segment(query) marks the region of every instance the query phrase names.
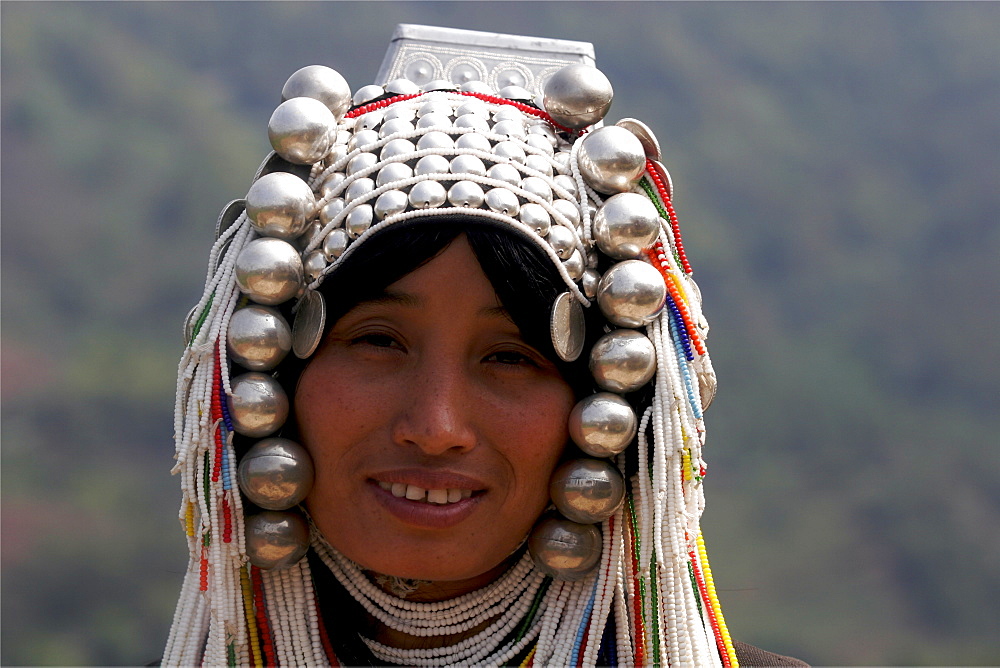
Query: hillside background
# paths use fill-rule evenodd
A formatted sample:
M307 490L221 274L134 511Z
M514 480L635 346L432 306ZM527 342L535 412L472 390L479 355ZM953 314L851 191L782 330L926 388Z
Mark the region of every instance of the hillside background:
M1000 663L1000 336L1000 3L282 3L3 3L2 7L2 630L0 664L142 664L159 657L186 561L172 468L172 396L184 315L199 296L216 215L226 201L243 196L267 147L266 124L287 75L305 64L329 64L357 88L373 79L395 24L405 22L592 41L617 94L608 120L634 115L654 128L676 185L676 205L712 326L710 345L721 384L708 416L710 469L705 532L729 626L736 638L821 665L988 665Z

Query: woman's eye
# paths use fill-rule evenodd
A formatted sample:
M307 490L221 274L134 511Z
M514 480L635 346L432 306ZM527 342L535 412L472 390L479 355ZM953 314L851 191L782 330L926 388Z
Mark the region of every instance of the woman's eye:
M535 361L528 355L524 353L516 351L501 351L493 353L486 360L497 362L506 365L535 365Z
M390 335L378 333L371 333L355 337L352 342L356 344L363 344L378 348L392 348L398 345L396 340Z

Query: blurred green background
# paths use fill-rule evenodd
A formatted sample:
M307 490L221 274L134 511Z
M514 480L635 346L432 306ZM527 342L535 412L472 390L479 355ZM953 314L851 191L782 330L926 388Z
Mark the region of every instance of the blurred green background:
M1000 5L993 3L241 3L2 3L2 664L137 664L159 657L186 561L172 463L172 397L183 317L199 296L216 215L226 201L243 196L267 146L266 124L287 75L305 64L324 63L341 71L355 89L373 79L396 23L406 22L591 41L617 95L608 118L639 117L656 131L676 186L676 204L713 328L709 342L720 381L719 396L708 414L710 471L705 531L729 626L736 638L817 664L994 664L1000 662L1000 391L1000 224Z

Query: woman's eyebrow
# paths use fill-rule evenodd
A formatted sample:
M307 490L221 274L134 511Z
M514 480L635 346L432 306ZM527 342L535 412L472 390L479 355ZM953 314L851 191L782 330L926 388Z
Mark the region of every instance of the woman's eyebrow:
M351 310L351 312L364 311L384 306L420 307L422 301L416 296L409 293L392 291L387 289L381 293L369 298L359 301Z

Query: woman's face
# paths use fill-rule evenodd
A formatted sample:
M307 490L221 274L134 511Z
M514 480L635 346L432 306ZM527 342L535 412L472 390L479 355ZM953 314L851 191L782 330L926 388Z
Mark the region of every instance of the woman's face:
M360 303L337 321L299 380L294 403L302 441L314 459L317 480L306 503L316 524L333 547L364 567L387 575L436 581L472 580L499 565L522 541L548 502L548 481L567 441L567 419L575 400L572 392L552 363L524 341L516 325L508 317L463 235L433 259L388 287L380 298Z

